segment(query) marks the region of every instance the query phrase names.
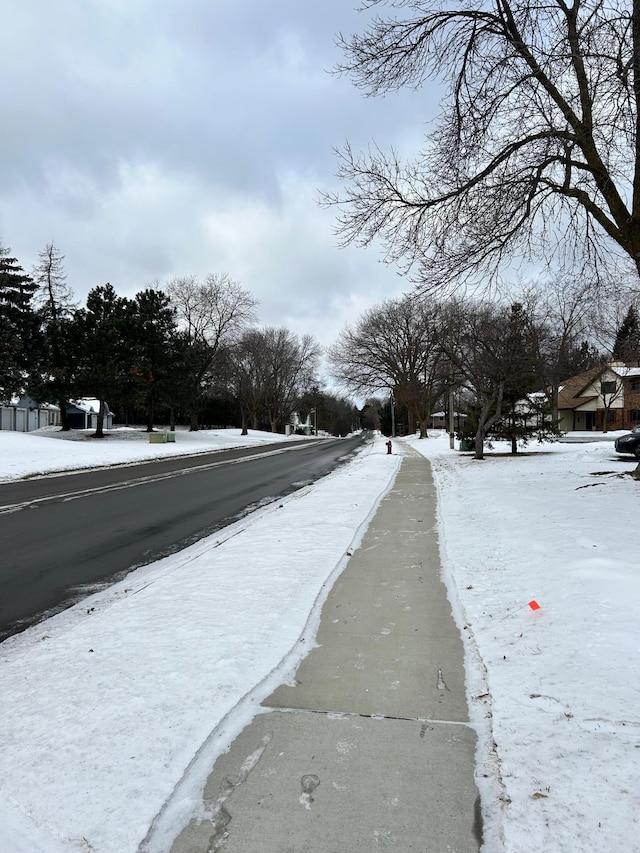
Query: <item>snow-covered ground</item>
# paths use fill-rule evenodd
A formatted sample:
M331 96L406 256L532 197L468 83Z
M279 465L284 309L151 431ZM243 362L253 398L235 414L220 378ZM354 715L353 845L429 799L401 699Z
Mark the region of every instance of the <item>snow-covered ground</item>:
M635 537L640 511L640 484L627 475L637 464L632 457L618 457L609 436L606 442L533 446L518 459L497 452L481 463L442 449L443 441L416 442L412 445L431 458L438 490L443 568L467 644L468 689L472 718L486 738L478 759L478 782L482 791L484 773L492 782L491 790L501 793L503 806L484 815L492 823L493 849L514 853L595 853L627 853L640 850L640 551ZM537 602L541 607L533 611L528 602Z
M404 444L397 442L391 459L380 437L353 461L325 479L160 562L137 570L122 582L0 645L0 850L4 853L133 853L137 850L161 851L187 811L190 794L197 795L220 745L248 722L261 698L292 671L311 643L321 601L362 533L399 465ZM481 463L450 449L447 437L409 443L431 459L439 495L439 521L444 575L466 645L469 708L479 735L478 774L487 832L483 853L630 853L640 850L640 658L639 653L640 569L635 533L640 502L640 485L627 476L635 461L616 456L610 439L591 443L532 446L516 459L496 449ZM37 435L0 434L0 479L177 452L189 452L241 443L238 430L220 433L179 434L177 445L147 445L145 441L67 442ZM171 804L146 842L149 826L167 798Z
M149 461L179 455L191 455L236 447L262 446L269 443L302 440L301 435L286 439L282 435L250 430L248 436L241 436L239 429L206 430L191 432L185 429L177 429L175 441L170 443L150 444L148 433L139 428L124 427L106 431L104 440L92 438L94 430L80 430L63 433L57 428L49 428L30 433L0 432L0 482L47 473L72 471L85 468L103 467L120 464Z

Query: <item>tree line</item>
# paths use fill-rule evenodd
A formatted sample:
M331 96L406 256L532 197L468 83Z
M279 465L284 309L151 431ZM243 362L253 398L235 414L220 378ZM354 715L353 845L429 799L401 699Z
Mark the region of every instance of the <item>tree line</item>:
M83 307L76 303L66 281L63 256L52 243L41 252L32 273L28 275L7 249L0 248L0 399L6 401L16 394L26 393L35 400L59 404L62 430L69 429L66 401L89 396L100 401L96 436L103 436L105 403L117 413L120 422L143 417L147 430L152 431L159 415L174 428L178 419L196 430L202 419L224 418L223 424L238 423L245 435L249 427L282 430L295 409L303 419L314 409L314 421L330 432L343 435L352 430L357 420L351 401L323 390L318 379L321 349L312 336L300 336L285 328L257 327L257 300L227 274L211 274L201 280L194 276L176 277L165 286L146 287L131 298L120 296L110 283L92 288Z
M635 304L629 304L621 322L616 317L611 295L605 300L599 298L599 290L574 279L563 279L521 287L517 298L494 300L451 296L411 295L385 302L366 311L355 325L346 327L328 355L335 375L352 392L366 397L378 393L393 406L407 427L407 432L425 437L435 409L463 412L466 426L458 432L462 438L474 438L476 458L482 459L487 438L508 440L516 453L519 441L552 439L558 432L558 394L563 380L605 364L610 359L640 364L640 325ZM594 337L608 345L597 347ZM368 405L368 415L376 406Z
M7 250L0 250L0 399L24 392L36 400L59 403L62 429L69 429L66 402L84 396L100 400L97 436L103 435L104 403L108 403L121 423L142 423L151 431L156 423L188 423L193 430L203 423L280 431L294 411L333 434L345 434L358 427L380 425L374 404L359 411L348 398L328 392L318 381L321 349L311 336L299 336L284 328L256 326L257 300L227 274L176 277L165 286L146 287L131 298L119 296L111 283L94 287L80 308L66 283L62 255L49 243L29 276ZM569 277L523 286L510 299L494 300L416 293L373 306L352 326L346 326L327 355L332 374L344 391L363 401L379 393L409 432L425 436L435 410L464 412L466 427L458 434L475 440L476 457L482 458L486 438L506 438L516 452L519 443L533 437L542 440L556 435L558 391L562 380L605 363L609 358L640 363L640 327L636 307L613 299L611 292Z

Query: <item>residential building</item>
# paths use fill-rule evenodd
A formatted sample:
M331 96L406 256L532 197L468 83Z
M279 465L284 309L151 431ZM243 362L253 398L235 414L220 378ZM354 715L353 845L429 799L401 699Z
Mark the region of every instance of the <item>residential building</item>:
M621 362L612 362L603 366L567 379L560 386L558 396L559 429L564 432L577 431L590 431L625 430L640 425L640 365L627 365Z

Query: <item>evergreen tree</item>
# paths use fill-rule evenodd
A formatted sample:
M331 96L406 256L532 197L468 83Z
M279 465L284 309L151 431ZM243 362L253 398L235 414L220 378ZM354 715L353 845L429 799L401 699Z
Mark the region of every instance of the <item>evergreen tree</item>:
M640 361L640 322L635 307L631 305L618 331L613 349L613 358L626 363L636 361Z
M133 375L136 383L136 396L145 408L148 432L153 432L155 405L163 399L169 399L171 395L171 372L174 367L173 358L174 353L173 340L176 334L176 311L171 305L169 297L162 291L149 288L136 294L134 302L136 331L134 353Z
M591 370L596 367L603 366L608 360L606 354L599 351L596 347L585 340L577 347L570 350L567 357L566 369L564 378L568 378L575 375Z
M0 247L0 399L7 400L15 394L24 390L28 383L30 373L34 370L38 360L39 338L39 320L32 307L31 303L36 286L30 276L26 274L16 259L10 256L8 249Z
M86 308L77 312L73 319L74 337L81 342L81 348L76 385L81 395L99 399L98 419L95 437L104 438L103 425L106 404L131 400L134 383L133 365L135 360L136 333L135 308L132 302L124 297L119 297L110 283L93 288L88 295Z
M545 395L536 394L540 386L540 380L543 370L542 357L540 351L540 330L521 302L510 305L504 337L501 343L501 359L505 370L502 406L502 417L496 421L488 433L491 437L510 441L513 454L518 452L518 442L526 443L531 437L541 441L557 434L551 424L551 410Z

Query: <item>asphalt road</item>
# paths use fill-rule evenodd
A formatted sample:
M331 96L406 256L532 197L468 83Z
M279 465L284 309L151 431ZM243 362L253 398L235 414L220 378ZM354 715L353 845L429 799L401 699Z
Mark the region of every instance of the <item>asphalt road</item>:
M125 575L128 571L174 552L236 520L261 504L277 499L326 474L358 448L363 441L362 437L301 442L266 448L220 452L68 475L0 484L0 641L44 617L68 606L96 589L96 585L111 583Z

